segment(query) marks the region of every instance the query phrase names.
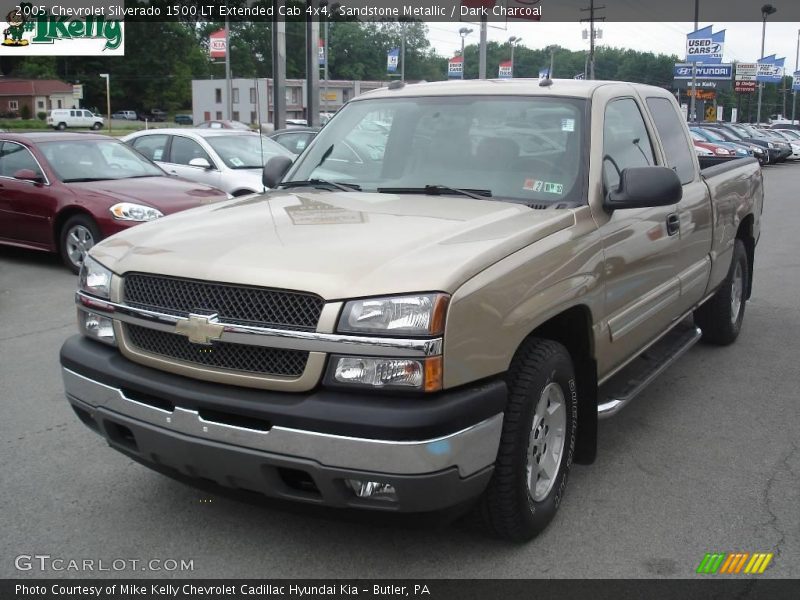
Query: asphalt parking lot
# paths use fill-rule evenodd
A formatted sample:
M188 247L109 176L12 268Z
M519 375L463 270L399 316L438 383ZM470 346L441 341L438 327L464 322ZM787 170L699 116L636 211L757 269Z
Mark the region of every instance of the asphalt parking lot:
M440 527L419 518L386 523L378 519L342 518L335 512L256 505L196 490L147 470L114 451L78 421L63 396L58 359L60 343L76 332L73 296L77 280L52 256L0 247L0 414L2 534L0 538L0 577L295 577L456 578L479 577L691 577L706 552L775 552L775 558L763 577L800 577L800 266L797 241L800 223L800 165L783 164L765 169L767 196L762 238L757 253L754 291L738 343L724 349L697 345L619 416L601 423L598 461L592 466L574 466L562 509L545 534L523 546L487 539L464 523ZM193 560L191 572L125 570L106 572L16 570L15 556L44 554L68 560Z

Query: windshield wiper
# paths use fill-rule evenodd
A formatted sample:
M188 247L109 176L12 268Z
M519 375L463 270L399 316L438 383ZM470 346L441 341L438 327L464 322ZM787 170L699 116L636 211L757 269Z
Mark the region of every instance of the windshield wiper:
M410 194L420 194L433 195L452 194L461 195L477 199L491 198L492 194L491 190L483 189L463 189L440 185L426 185L423 187L400 187L394 188L388 187L382 188L378 188L376 192L383 193Z
M343 183L333 182L321 179L315 178L313 179L299 181L281 182L278 187L288 188L295 187L324 187L335 188L341 191L350 192L354 190L361 190L361 186L351 183Z

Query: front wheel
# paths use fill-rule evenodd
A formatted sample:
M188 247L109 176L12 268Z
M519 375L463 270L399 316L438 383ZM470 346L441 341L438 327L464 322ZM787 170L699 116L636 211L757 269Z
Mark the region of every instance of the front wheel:
M746 249L741 239L735 239L733 257L728 274L720 287L710 299L694 311L694 322L703 332L702 338L704 342L717 345L727 345L733 343L739 335L744 316L747 292L749 288L750 269Z
M56 129L61 131L65 130L67 126L66 124L67 123L61 122L56 125Z
M74 273L78 273L85 257L90 249L101 240L102 235L97 225L92 218L87 215L76 215L67 220L61 231L60 240L60 254L65 265Z
M91 129L96 131L100 129L101 129L102 125L101 123L97 122L95 122L91 127Z
M494 473L477 507L478 515L485 526L497 536L514 541L526 541L540 533L554 517L562 499L574 453L578 414L577 388L572 360L566 348L557 342L531 337L517 352L508 375L509 394Z

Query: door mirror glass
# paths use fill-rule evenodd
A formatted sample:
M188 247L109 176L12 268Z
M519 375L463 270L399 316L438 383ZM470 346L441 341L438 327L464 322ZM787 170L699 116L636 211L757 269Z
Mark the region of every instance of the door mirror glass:
M20 169L13 173L13 176L15 179L31 181L39 183L43 182L43 178L31 169Z

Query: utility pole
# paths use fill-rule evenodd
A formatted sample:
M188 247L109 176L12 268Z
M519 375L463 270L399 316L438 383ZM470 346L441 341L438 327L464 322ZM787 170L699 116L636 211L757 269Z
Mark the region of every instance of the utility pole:
M225 57L226 91L227 98L226 107L226 120L232 120L232 88L231 81L230 58L231 51L229 22L226 15L224 27L226 46Z
M308 125L312 127L319 124L320 119L319 58L319 21L313 15L314 0L306 0L307 15L306 24L306 89L307 93L306 106L306 118Z
M798 29L798 35L796 57L795 69L795 73L800 71L800 29ZM795 123L796 112L797 94L797 90L793 89L792 112L792 123ZM793 88L794 88L794 79L793 77Z
M485 80L487 76L487 31L488 17L486 14L482 14L480 24L480 37L479 60L479 79Z
M589 12L589 19L581 19L581 22L589 22L590 26L589 36L590 40L590 48L588 62L589 79L595 80L595 39L596 35L595 30L595 21L605 21L605 17L597 17L595 12L606 9L606 6L595 6L594 0L590 0L590 4L588 8L581 9L581 12Z
M696 61L692 60L692 85L690 102L689 121L697 121L696 108L697 84L697 74ZM695 0L694 19L694 31L697 31L699 27L699 0Z
M405 82L405 64L406 42L406 24L401 22L401 82ZM462 70L463 68L463 62L462 64Z
M274 15L272 22L272 63L273 85L273 126L275 130L285 128L286 122L286 25L284 19L278 15L285 10L285 0L272 0Z

